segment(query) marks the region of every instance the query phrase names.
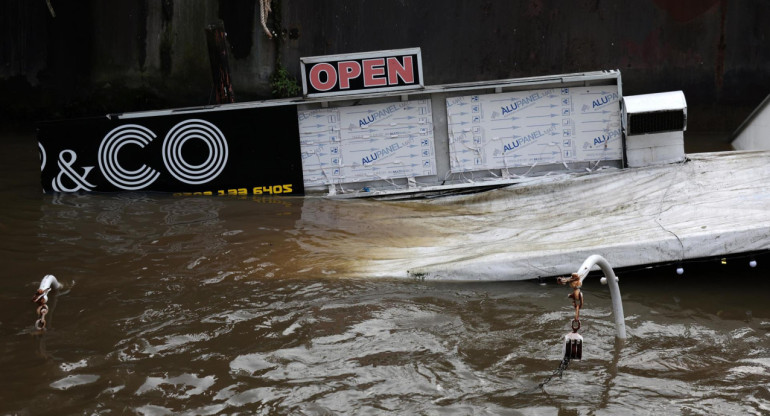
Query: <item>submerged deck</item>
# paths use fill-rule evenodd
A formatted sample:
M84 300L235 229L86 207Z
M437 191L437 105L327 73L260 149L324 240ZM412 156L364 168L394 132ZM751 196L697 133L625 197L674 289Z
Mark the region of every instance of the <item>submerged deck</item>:
M434 200L368 203L364 210L350 206L351 201L330 201L326 199L304 205L301 227L312 233L313 228L326 226L331 220L347 234L346 238L320 242L312 248L322 257L324 251L351 252L350 263L344 266L351 275L407 276L445 280L521 280L570 274L590 255L601 254L616 268L767 250L770 246L770 152L721 152L689 155L686 162L672 165L541 178L539 183L520 184L476 194L438 198Z
M593 175L529 187L514 186L486 195L471 196L444 203L460 203L481 213L486 210L508 213L506 221L487 235L467 235L467 241L485 249L473 255L459 257L436 252L430 262L409 269L410 274L440 279L516 280L536 277L569 274L589 255L597 253L608 259L615 268L766 250L770 245L770 152L725 152L689 155L687 163Z

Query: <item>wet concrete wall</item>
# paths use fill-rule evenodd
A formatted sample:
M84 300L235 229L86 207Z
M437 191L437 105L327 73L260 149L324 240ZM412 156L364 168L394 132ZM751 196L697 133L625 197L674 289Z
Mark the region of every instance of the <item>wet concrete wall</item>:
M765 47L769 36L770 3L764 0L653 0L630 2L531 0L520 1L382 0L274 0L268 25L281 35L272 41L260 30L258 0L126 0L118 2L50 0L57 17L52 17L44 0L11 0L0 3L3 40L0 50L0 102L5 113L55 109L69 114L99 110L120 111L171 105L198 105L210 103L211 81L204 30L207 24L223 19L231 47L230 64L236 99L242 101L270 96L269 77L275 66L275 58L295 76L299 74L299 57L409 47L422 47L425 83L436 84L620 68L625 95L683 89L690 105L690 129L731 131L770 91L770 48Z
M22 117L40 113L44 117L77 116L177 106L205 105L211 102L211 74L205 34L205 27L226 17L239 35L247 28L252 42L231 43L233 53L229 60L237 99L239 91L247 99L270 96L269 79L274 64L273 41L255 35L253 28L259 12L255 1L229 0L225 2L194 0L51 1L53 15L43 0L10 0L0 3L0 23L3 29L3 41L0 48L0 108L5 116L11 115Z
M284 57L287 65L304 56L417 46L422 48L426 83L432 84L542 75L616 68L622 70L624 95L683 89L691 107L690 128L729 130L737 125L744 116L770 92L770 48L765 47L770 39L770 27L763 22L770 18L770 3L766 1L688 0L663 0L624 2L589 0L567 2L555 0L501 1L388 1L366 0L351 2L340 0L323 2L323 8L311 0L284 0L283 27L300 33L297 39L288 41Z

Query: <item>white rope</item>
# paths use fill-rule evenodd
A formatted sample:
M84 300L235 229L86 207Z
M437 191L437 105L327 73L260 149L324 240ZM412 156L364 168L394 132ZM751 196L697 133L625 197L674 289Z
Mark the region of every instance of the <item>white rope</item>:
M273 34L271 32L267 27L266 23L268 15L271 11L271 0L260 0L260 19L261 25L268 38L271 39L273 38Z
M53 18L57 17L56 16L56 15L50 0L46 0L46 3L50 13Z

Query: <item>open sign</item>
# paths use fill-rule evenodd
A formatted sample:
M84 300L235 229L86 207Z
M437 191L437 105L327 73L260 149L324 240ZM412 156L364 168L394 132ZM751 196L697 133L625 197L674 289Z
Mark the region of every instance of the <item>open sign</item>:
M363 89L368 92L413 89L423 88L421 53L419 48L406 49L371 52L356 54L301 58L301 67L303 83L303 94L308 97L314 97L360 93Z

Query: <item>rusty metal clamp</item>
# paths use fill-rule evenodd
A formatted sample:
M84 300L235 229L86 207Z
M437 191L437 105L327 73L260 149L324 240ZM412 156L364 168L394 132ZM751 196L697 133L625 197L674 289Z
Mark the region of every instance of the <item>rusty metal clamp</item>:
M47 322L46 321L46 316L49 312L49 307L47 304L49 292L53 289L59 290L64 286L59 283L55 276L49 274L43 277L39 287L32 298L32 302L38 305L36 311L38 318L35 322L35 328L41 331L46 329Z
M579 314L580 310L583 306L583 295L580 289L582 286L582 281L577 273L573 273L570 277L562 277L558 278L558 283L563 285L568 284L574 290L567 297L572 299L573 306L575 309L575 321L579 321Z
M583 337L578 332L581 326L579 314L580 310L583 306L583 295L580 289L583 285L580 276L575 272L569 277L558 278L558 283L563 285L568 284L572 288L572 292L568 296L572 301L573 306L575 310L575 316L571 323L572 332L567 334L564 339L565 340L564 355L564 360L582 360L582 351Z
M32 303L33 302L40 304L45 304L47 300L47 296L48 294L51 290L50 286L49 288L43 289L38 289L32 299Z

